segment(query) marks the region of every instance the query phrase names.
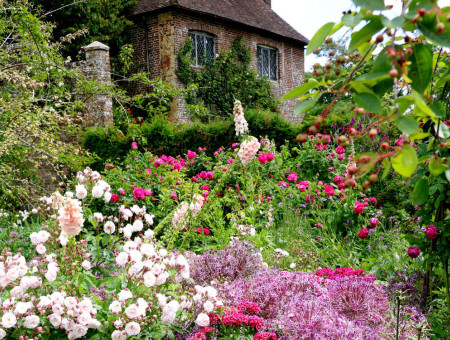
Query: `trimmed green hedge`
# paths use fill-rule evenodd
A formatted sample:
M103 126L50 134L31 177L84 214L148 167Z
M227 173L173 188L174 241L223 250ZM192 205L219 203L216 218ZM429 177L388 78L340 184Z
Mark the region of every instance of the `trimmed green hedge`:
M90 166L95 169L102 169L105 162L123 157L131 150L131 141L137 141L140 149L144 148L152 150L155 154L178 155L184 155L188 149L195 150L199 147L206 147L211 153L222 147L227 147L238 141L232 116L224 120L207 123L202 123L175 125L162 118L156 118L149 123L145 123L141 125L130 125L126 131L120 131L116 126L105 129L100 127L90 128L85 131L83 141L83 147L100 158ZM257 110L248 110L245 115L249 125L251 135L258 137L267 137L275 142L278 147L294 140L303 129L302 125L293 125L285 121L278 114Z

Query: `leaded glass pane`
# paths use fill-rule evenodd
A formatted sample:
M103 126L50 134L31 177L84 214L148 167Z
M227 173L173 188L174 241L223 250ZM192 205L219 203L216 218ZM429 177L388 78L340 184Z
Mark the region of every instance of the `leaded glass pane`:
M204 36L198 35L196 36L197 44L197 51L198 65L204 65L205 61L205 41Z
M262 52L262 75L268 77L269 75L269 50L267 49L263 49Z
M261 47L258 46L257 49L257 73L259 76L263 76L262 71L262 51Z
M272 49L270 51L270 75L269 79L273 80L277 80L278 71L277 66L277 51Z
M196 57L197 59L196 52L196 39L195 34L189 33L189 36L190 38L193 42L193 47L191 51L191 59L195 65L196 63Z
M211 37L206 37L206 57L208 61L209 61L213 60L215 52L214 49L214 39Z

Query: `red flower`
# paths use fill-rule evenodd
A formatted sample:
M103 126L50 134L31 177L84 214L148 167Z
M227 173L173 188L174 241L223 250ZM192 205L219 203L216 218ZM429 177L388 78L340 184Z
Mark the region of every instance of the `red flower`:
M353 213L360 214L364 211L364 205L360 202L356 201L358 202L355 202L355 207Z
M437 238L437 230L435 226L433 225L428 225L426 228L426 232L425 230L426 237L432 240Z
M358 238L364 239L368 237L369 233L369 230L365 228L361 228L361 229L358 234Z
M374 228L379 224L379 220L376 218L374 217L370 219L370 225L373 229Z
M269 160L269 162L273 160L274 158L274 157L273 153L267 153L266 156L268 162Z
M408 248L407 252L408 256L410 256L412 258L417 258L420 254L420 250L416 247L412 246Z
M119 196L117 196L119 195L115 193L111 195L111 197L110 202L115 203L115 202L119 202L120 200Z
M258 158L257 158L260 163L260 164L264 165L267 161L267 157L264 152L260 152Z
M327 196L334 196L335 192L334 193L334 189L331 185L327 185L326 187L325 185L325 192Z
M145 190L141 188L135 188L133 191L133 196L138 199L143 200L145 199L146 193L145 195Z

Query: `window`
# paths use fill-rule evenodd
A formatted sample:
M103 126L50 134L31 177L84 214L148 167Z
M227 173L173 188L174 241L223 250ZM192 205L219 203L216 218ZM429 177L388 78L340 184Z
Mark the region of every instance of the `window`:
M258 75L262 77L266 77L271 80L278 80L278 69L277 50L269 47L257 46L257 71Z
M194 44L191 54L192 59L195 66L200 66L205 64L210 61L214 59L215 53L214 38L210 36L203 33L191 32L190 31L189 36Z

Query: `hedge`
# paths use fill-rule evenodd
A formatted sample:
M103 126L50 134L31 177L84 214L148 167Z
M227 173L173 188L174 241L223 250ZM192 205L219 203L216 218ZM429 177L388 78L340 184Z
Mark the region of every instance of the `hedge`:
M187 150L195 150L199 147L206 147L211 153L222 147L227 147L238 141L235 134L233 116L226 119L209 123L180 124L176 125L162 118L155 118L151 122L140 125L133 124L127 127L125 132L116 127L103 128L99 127L88 128L84 133L83 140L83 147L100 158L90 166L98 170L103 168L105 162L124 157L130 150L132 141L137 141L140 149L151 150L154 154L179 155L184 155ZM245 115L248 122L251 135L259 137L267 137L276 143L277 147L293 141L298 134L304 130L303 125L293 125L285 121L277 114L260 110L248 110Z

